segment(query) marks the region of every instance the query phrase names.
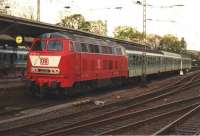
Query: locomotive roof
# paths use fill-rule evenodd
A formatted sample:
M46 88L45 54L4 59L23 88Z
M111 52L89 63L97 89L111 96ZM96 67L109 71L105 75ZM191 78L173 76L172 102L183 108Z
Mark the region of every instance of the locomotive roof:
M143 51L143 52L145 51L153 53L161 53L161 52L157 50L153 50L149 48L144 49L144 47L140 47L134 43L126 42L121 42L110 39L106 39L97 37L93 37L77 34L70 33L66 32L56 32L52 33L46 33L39 36L39 37L44 38L62 37L64 38L71 39L78 42L91 44L98 45L116 46L121 46L125 48L126 49L130 50Z

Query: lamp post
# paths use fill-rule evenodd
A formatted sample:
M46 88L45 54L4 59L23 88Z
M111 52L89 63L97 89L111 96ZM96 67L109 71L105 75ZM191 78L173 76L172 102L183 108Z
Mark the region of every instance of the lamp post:
M146 10L147 6L152 7L156 8L154 7L156 6L150 5L152 4L147 4L146 0L143 0L142 2L139 0L138 0L134 3L136 4L144 6L143 7L143 41L145 44L146 40L146 32L147 34L146 28L147 28L146 24L147 20L153 21L151 20L153 19L147 19L146 16ZM178 7L182 7L185 5L181 4L173 4L175 5L161 6L156 7L158 8L169 8ZM172 20L170 21L168 22L176 22ZM146 49L146 46L145 47Z
M146 42L146 0L143 0L143 39L145 45ZM145 46L145 52L146 50L146 44Z

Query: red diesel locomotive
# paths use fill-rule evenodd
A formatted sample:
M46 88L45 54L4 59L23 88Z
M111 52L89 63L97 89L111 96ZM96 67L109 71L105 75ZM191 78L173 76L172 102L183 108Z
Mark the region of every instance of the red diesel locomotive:
M29 91L39 96L43 96L47 93L56 93L67 94L72 92L76 90L93 89L99 87L105 86L111 83L119 83L128 77L128 62L124 47L116 45L108 45L105 41L102 45L102 42L92 42L92 40L87 40L86 38L78 37L71 37L66 34L56 33L48 33L39 38L34 39L33 44L30 50L28 55L27 72L27 77L29 80Z

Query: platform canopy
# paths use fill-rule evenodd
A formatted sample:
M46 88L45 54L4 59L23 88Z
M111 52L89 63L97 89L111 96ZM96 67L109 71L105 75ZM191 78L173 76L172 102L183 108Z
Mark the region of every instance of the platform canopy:
M125 48L135 47L144 48L145 46L145 45L140 43L128 41L121 40L109 37L101 36L86 32L74 30L75 29L69 29L55 25L46 23L40 22L35 21L17 17L5 15L0 15L0 35L4 34L12 36L15 36L20 35L26 37L36 37L41 34L45 33L56 32L67 32L69 33L78 35L91 37L107 41L117 42L119 44L124 44L121 46L125 46ZM147 48L149 48L148 45Z

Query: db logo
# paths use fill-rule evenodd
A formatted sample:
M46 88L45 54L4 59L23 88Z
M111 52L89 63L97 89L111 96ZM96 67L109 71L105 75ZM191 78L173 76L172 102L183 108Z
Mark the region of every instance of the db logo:
M49 59L47 58L40 58L40 65L48 65L49 63Z

